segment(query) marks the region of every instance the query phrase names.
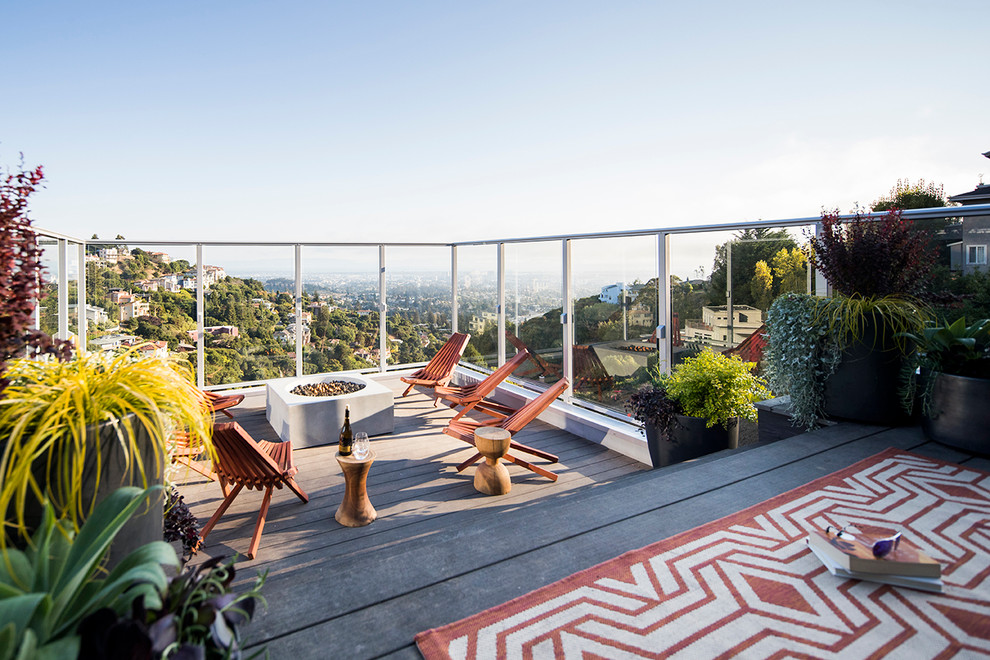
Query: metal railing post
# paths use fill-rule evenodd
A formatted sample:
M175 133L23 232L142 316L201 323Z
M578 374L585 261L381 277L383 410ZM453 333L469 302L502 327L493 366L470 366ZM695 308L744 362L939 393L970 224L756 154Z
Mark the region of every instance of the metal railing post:
M815 270L815 292L817 296L826 297L830 296L831 294L828 283L823 274L820 270ZM815 224L815 232L816 238L821 239L822 231L822 225L820 222ZM809 262L809 270L811 267L810 260Z
M451 249L451 330L453 334L459 332L458 325L458 275L457 246L452 244Z
M302 279L301 244L295 244L294 249L294 285L295 333L295 375L298 377L303 375L304 368L303 357L303 338L302 293Z
M58 239L58 287L57 310L58 308L57 337L60 339L65 340L69 339L68 308L68 299L69 295L68 286L68 266L67 243L66 239Z
M669 233L662 232L657 235L658 275L658 326L656 331L659 366L663 373L670 373L672 364L672 338L674 329L670 328L672 321L670 278L670 246Z
M379 371L382 372L386 371L387 359L386 355L387 349L387 330L386 317L387 313L386 282L386 252L384 244L379 244L379 320L380 340Z
M196 270L197 274L196 287L197 354L197 385L202 389L205 385L205 299L203 281L204 270L203 265L203 244L196 244Z
M562 311L561 320L563 337L562 360L562 373L568 382L568 386L563 395L564 402L570 402L573 397L573 364L572 353L574 340L572 288L571 269L571 239L563 239L562 244Z
M77 335L78 349L81 355L86 353L87 339L87 311L85 245L81 243L77 244L78 264L77 293Z
M505 322L505 243L499 243L497 246L496 258L497 278L497 334L496 338L497 344L497 363L499 367L504 364L506 359L505 340L506 323Z

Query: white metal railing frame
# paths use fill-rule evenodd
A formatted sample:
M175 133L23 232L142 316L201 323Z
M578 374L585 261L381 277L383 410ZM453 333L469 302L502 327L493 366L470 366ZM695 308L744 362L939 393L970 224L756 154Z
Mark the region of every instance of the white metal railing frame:
M262 247L291 246L294 250L295 310L297 319L301 319L302 291L302 247L377 247L379 252L379 286L378 296L380 356L377 373L414 367L414 365L386 365L387 332L386 248L403 247L443 247L450 249L451 329L458 332L458 247L496 245L498 349L498 365L505 362L505 246L512 244L543 242L560 242L562 258L562 370L569 383L574 383L572 358L574 342L573 293L571 246L574 240L652 236L657 242L656 276L666 286L658 286L658 321L657 334L661 365L669 370L671 351L669 327L671 321L670 274L670 238L677 235L733 231L758 228L814 227L820 232L820 216L776 220L764 220L633 230L448 242L341 242L130 240L83 239L35 228L37 235L59 241L59 338L68 339L68 279L67 256L70 245L77 245L79 258L78 289L77 334L81 347L86 345L85 291L86 287L85 249L91 241L106 245L192 246L196 249L197 269L197 379L199 387L205 387L205 361L203 265L202 247ZM914 220L958 218L990 215L990 204L910 210L903 211L904 218ZM302 324L297 322L295 340L296 374L303 375ZM263 380L209 387L209 388L258 386ZM609 414L615 412L582 400L581 405ZM575 403L573 390L570 386L562 398L568 403ZM867 219L881 219L886 212L862 213ZM817 291L824 291L825 281L817 274ZM838 216L843 220L853 219L853 213Z

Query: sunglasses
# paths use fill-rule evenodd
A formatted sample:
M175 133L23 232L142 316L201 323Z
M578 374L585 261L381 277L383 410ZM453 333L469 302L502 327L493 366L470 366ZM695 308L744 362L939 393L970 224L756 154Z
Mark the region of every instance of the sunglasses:
M889 537L874 541L872 545L872 552L875 557L880 558L884 557L889 554L898 547L901 536L901 531ZM826 529L826 534L830 534L833 529L837 537L842 537L843 533L850 525L841 528L830 525Z

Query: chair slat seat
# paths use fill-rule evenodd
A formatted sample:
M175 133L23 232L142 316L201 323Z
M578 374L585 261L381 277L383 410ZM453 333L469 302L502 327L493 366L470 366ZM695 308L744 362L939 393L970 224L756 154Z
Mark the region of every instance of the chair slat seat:
M468 443L474 446L474 431L481 426L493 426L507 430L513 436L542 413L566 390L568 383L566 379L561 379L549 387L540 395L502 419L485 420L480 422L466 418L451 421L443 432ZM557 456L514 441L510 442L509 453L505 454L504 459L555 481L557 480L557 475L551 471L515 456L512 451L527 453L555 463L559 460ZM459 472L482 458L481 453L477 453L456 467Z
M256 557L273 489L287 487L295 493L304 503L308 501L308 496L293 478L299 470L292 463L291 442L256 441L235 422L215 425L213 439L217 455L214 467L226 498L204 527L201 536L204 539L243 488L264 490L265 494L247 556L250 560ZM231 483L233 488L227 491Z
M463 406L462 410L454 417L452 421L458 420L471 410L475 409L496 418L503 419L514 410L510 408L485 399L528 358L528 351L523 349L512 358L481 381L464 386L455 386L451 385L437 386L434 390L436 395L441 399L449 403L450 407Z
M213 413L221 412L229 418L234 416L226 409L236 406L244 400L244 394L228 395L222 395L207 391L202 391Z
M470 338L470 334L454 332L433 358L424 367L409 375L399 378L410 386L401 394L404 398L416 385L432 389L449 383ZM436 398L433 405L437 405L440 398Z

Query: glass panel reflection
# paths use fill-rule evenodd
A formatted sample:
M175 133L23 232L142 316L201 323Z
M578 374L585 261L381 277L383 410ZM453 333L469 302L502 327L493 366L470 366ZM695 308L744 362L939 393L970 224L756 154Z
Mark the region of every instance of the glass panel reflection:
M651 236L638 237L574 240L571 249L572 266L574 333L573 361L574 391L576 397L622 411L628 396L648 380L647 369L657 360L656 342L653 332L657 325L656 237Z
M459 246L457 250L458 260L458 327L460 331L469 333L471 337L462 358L464 362L491 369L497 368L498 346L497 329L498 325L497 314L498 291L497 286L497 246L493 245Z
M451 298L450 249L442 246L400 246L386 248L387 344L389 352L387 364L394 365L425 362L432 358L450 336Z
M302 252L303 310L304 322L310 327L309 341L304 344L303 374L311 374L374 368L378 366L379 342L378 287L379 254L376 246L351 247L337 246L326 247L303 246Z
M563 326L559 323L562 310L562 250L560 242L506 244L505 252L506 276L506 354L507 360L525 348L531 357L513 372L513 378L550 383L560 380L562 373Z

